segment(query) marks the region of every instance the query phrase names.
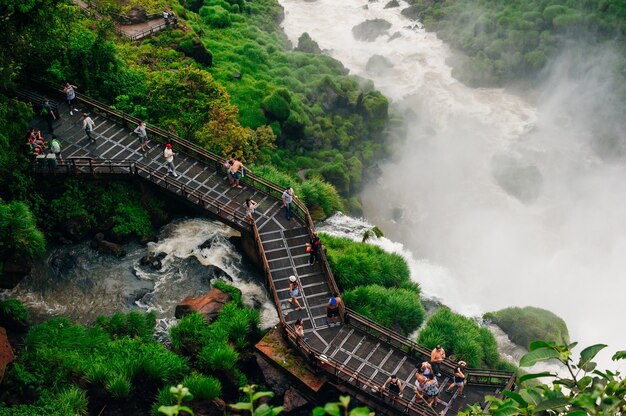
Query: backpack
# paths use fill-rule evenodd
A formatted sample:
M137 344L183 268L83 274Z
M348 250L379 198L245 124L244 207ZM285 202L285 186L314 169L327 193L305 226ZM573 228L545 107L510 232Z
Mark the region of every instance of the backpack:
M45 106L42 106L41 113L39 113L43 116L46 116L50 113L49 112Z
M337 301L335 297L333 296L331 297L329 302L330 306L335 306L337 305Z

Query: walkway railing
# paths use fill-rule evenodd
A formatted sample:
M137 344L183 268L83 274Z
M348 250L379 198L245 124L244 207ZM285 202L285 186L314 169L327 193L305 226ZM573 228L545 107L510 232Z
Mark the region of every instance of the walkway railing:
M70 158L58 166L59 170L72 174L131 174L141 177L175 193L217 215L226 223L240 229L250 230L253 234L261 264L275 303L281 324L291 344L305 355L314 367L333 375L337 381L342 380L358 388L365 394L383 399L389 396L387 392L367 378L348 368L344 364L324 355L310 346L297 336L293 328L288 325L281 309L276 288L258 229L243 213L189 187L138 161L120 160L99 160L87 158ZM430 351L424 347L401 336L357 313L341 305L341 315L346 323L409 355L430 357ZM178 151L219 172L223 167L224 159L191 142L170 133L156 126L150 125L146 128L151 134L152 140L175 145ZM516 376L512 373L475 369L468 369L468 383L480 385L512 388ZM142 121L135 117L127 115L83 94L77 94L77 98L83 107L88 107L121 124L130 127ZM249 172L242 180L254 188L280 200L283 190L280 186ZM394 409L421 415L436 415L430 407L400 398L395 401ZM294 198L295 214L304 221L310 236L315 229L308 210L302 201ZM339 291L323 249L320 253L322 268L325 278L331 292ZM457 363L447 359L443 364L445 373L453 374ZM39 87L62 93L62 90L41 81L35 81Z

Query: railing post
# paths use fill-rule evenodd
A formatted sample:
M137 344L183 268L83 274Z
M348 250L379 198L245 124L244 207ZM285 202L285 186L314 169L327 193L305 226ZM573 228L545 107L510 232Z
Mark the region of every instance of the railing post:
M94 172L93 169L92 160L90 157L89 162L90 175L91 174L95 173Z

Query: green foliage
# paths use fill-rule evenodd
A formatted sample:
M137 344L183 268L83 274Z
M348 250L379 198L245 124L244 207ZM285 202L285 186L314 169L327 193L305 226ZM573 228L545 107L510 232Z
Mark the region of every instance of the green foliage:
M324 407L317 407L313 409L312 416L323 416L325 415L338 416L344 415L347 416L374 416L375 412L370 412L368 408L364 407L359 407L349 410L351 400L350 396L339 396L339 402L332 402L326 403Z
M333 237L322 233L321 239L327 250L327 257L338 284L343 291L366 285L378 285L386 288L411 286L410 275L407 263L400 255L386 252L379 247L355 242L347 238Z
M22 302L16 299L0 300L0 326L5 327L26 327L29 322L29 312Z
M132 311L127 314L117 312L110 317L102 316L98 317L95 325L102 328L113 338L128 337L137 337L147 341L152 340L152 335L156 322L156 314L152 312L146 314L136 311Z
M204 371L210 372L215 371L230 371L234 369L240 356L231 345L226 344L216 343L208 343L202 350L199 355L198 363L200 368Z
M209 376L205 376L194 372L183 380L182 384L188 387L193 394L194 399L203 400L212 400L220 397L222 393L222 387L220 383L216 378Z
M283 411L283 406L275 407L269 406L266 402L256 407L255 403L260 399L264 397L273 397L275 393L267 391L256 392L257 385L248 385L240 388L241 392L246 395L246 401L244 401L230 405L230 407L236 410L241 410L249 412L251 416L275 416L279 414Z
M236 287L219 280L214 280L216 281L211 282L212 287L220 290L226 293L231 297L232 301L238 305L242 305L241 301L242 297L242 291Z
M200 314L195 312L186 315L174 326L170 328L170 338L172 347L176 350L193 356L198 353L201 346L208 342L210 334L208 326Z
M19 256L23 255L34 258L44 255L46 247L45 237L41 231L37 229L35 217L26 204L22 202L16 201L5 203L0 200L0 256L4 258L11 254Z
M361 286L349 291L343 293L343 299L350 308L382 325L392 329L404 336L408 335L419 328L424 319L425 311L419 297L419 292L405 289L393 288L386 288L375 285Z
M113 218L113 226L112 231L121 238L136 236L145 238L153 234L152 221L161 221L167 217L163 201L149 194L142 194L129 185L122 182L95 183L69 179L64 181L53 196L49 208L53 219L51 224L47 224L50 228L73 217L84 217L93 226L104 223L107 219Z
M173 406L160 406L157 410L161 413L169 416L173 416L178 415L181 411L192 416L195 415L191 408L182 405L182 402L192 399L193 397L188 388L183 386L184 385L180 384L176 387L170 387L169 391L177 403Z
M444 307L439 309L429 318L425 327L421 331L418 338L419 343L431 349L440 343L445 350L448 356L453 356L455 360L465 360L469 367L501 368L500 358L497 352L497 343L492 334L485 328L479 327L475 322Z
M597 364L591 360L607 345L601 344L593 345L582 350L577 361L573 359L573 349L578 344L560 345L553 342L537 341L530 344L530 350L520 361L520 365L529 366L545 360L556 359L567 368L567 376L561 376L548 372L527 374L518 379L522 386L517 392L503 391L505 398L501 399L488 395L485 400L491 404L487 413L477 405L470 406L465 412L460 412L461 416L506 415L528 415L565 414L574 416L595 415L614 415L622 413L626 410L626 379L617 372L596 370ZM536 382L540 378L552 380L550 384ZM533 380L533 385L528 386L528 380ZM614 356L614 361L621 358Z
M413 0L417 17L423 21L427 29L436 31L439 37L465 53L465 57L455 60L454 75L463 81L475 85L503 84L508 81L523 79L533 81L550 60L574 39L585 51L614 44L621 52L621 60L612 69L615 85L626 85L626 75L618 68L623 68L626 45L625 37L626 31L626 3L622 1L610 2L573 2L559 3L543 0L534 0L523 2L502 2L494 0L431 1L425 0Z
M82 379L92 389L99 389L114 398L132 398L135 393L134 382L150 383L156 387L182 379L189 369L185 359L167 350L146 333L153 325L153 317L135 314L129 316L117 315L109 319L101 318L94 327L88 328L75 324L64 318L56 318L34 327L30 330L25 339L25 349L14 366L15 370L8 376L13 382L16 394L29 389L58 391L57 399L66 408L73 407L79 415L84 392L75 388L75 382ZM72 413L67 410L64 414Z
M519 345L527 348L533 340L544 340L569 343L569 335L566 323L563 320L553 313L544 309L533 307L511 307L495 312L491 312L484 315L485 319L493 321L497 325L506 333L512 341Z

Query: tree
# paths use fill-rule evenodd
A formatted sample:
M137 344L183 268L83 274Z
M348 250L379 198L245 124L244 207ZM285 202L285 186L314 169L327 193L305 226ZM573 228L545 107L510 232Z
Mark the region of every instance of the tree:
M530 351L520 361L520 367L528 367L547 360L556 360L565 366L569 376L560 376L552 372L531 373L520 377L519 382L523 387L516 392L504 391L505 399L500 399L487 395L486 400L491 403L487 415L557 415L580 416L592 415L603 416L613 416L626 413L626 379L618 372L596 370L597 364L591 360L607 345L598 344L587 347L580 352L578 360L574 362L572 349L577 346L576 342L566 345L558 345L553 342L537 341L530 344ZM459 415L468 416L483 416L486 412L477 405L473 405ZM612 356L613 361L626 359L626 351L619 351ZM538 378L553 378L551 384L536 383ZM535 385L528 385L528 380L533 380Z

